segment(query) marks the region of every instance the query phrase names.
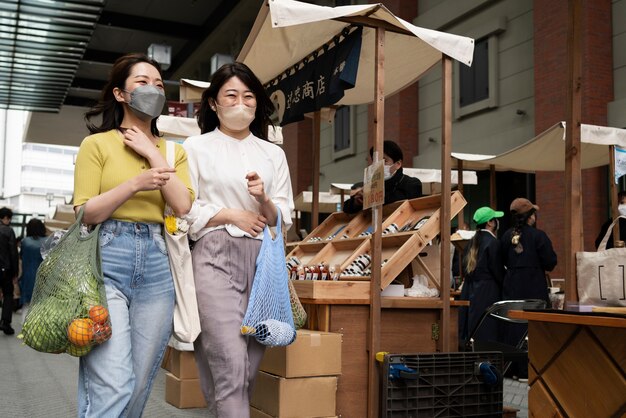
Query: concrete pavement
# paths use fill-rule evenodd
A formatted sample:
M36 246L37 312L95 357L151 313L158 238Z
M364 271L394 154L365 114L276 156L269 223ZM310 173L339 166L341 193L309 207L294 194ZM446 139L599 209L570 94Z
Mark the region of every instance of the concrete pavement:
M76 416L77 403L76 399L77 385L78 359L65 354L57 355L40 353L24 345L14 336L7 336L0 332L0 404L1 408L0 417L48 418L70 418ZM165 371L160 368L154 386L144 413L145 418L177 418L210 417L206 409L178 409L165 402ZM527 384L505 378L504 387L504 404L519 409L518 418L528 418L527 404L528 394ZM17 336L20 327L14 324Z

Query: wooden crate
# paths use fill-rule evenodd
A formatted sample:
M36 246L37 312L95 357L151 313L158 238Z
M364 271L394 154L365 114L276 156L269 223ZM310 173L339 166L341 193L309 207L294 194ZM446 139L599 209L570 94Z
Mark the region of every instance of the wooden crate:
M331 214L316 228L303 239L302 243L310 242L311 239L316 238L321 238L323 242L328 241L329 237L336 233L340 237L344 234L343 229L338 233L336 232L341 228L346 227L355 217L355 215L342 212L336 212Z
M369 303L370 297L370 285L369 281L333 281L311 280L294 280L292 282L299 298L304 299L324 300L328 303L335 301L340 301L343 303L361 303L365 304Z
M413 229L403 232L391 232L382 236L382 260L388 261L382 266L381 289L385 289L423 250L439 233L441 196L435 195L394 203L383 208L383 230L393 223L400 229L406 225L414 225L427 216L425 223L417 230ZM287 257L297 256L303 265L313 265L323 263L329 266L339 266L340 271L344 270L358 257L363 254L371 254L371 236L358 238L361 233L371 227L371 211L362 211L347 222L349 215L334 213L316 230L322 235L336 231L339 227L343 227L340 233L331 240L314 243L303 243L292 250ZM451 193L451 220L467 203L459 191ZM334 299L359 299L364 295L351 289L337 295ZM369 281L369 276L341 276L341 281L355 282L360 281ZM433 283L440 282L432 274L428 276ZM346 234L349 238L343 238Z

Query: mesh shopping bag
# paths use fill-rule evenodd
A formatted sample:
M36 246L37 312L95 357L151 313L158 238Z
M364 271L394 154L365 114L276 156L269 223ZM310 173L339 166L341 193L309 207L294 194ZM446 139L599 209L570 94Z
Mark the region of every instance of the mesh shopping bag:
M87 354L93 346L109 339L111 335L111 327L102 275L99 240L99 225L83 237L80 232L80 227L83 216L83 208L81 207L77 220L62 237L57 244L47 255L37 270L35 285L30 307L21 332L18 336L25 344L38 351L49 353L67 353L74 356L81 356Z
M243 335L253 335L259 343L268 346L285 346L291 344L295 339L296 335L288 284L288 274L286 268L284 246L281 230L281 213L279 208L278 212L276 231L276 238L272 239L269 226L265 226L262 244L257 258L255 275L248 306L241 329Z

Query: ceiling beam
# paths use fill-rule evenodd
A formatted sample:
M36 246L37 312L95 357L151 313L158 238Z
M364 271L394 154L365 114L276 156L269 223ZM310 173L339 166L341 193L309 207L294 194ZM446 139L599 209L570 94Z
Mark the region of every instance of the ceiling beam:
M194 39L201 35L202 27L190 25L190 24L151 18L141 16L118 13L104 10L101 14L98 24L99 25L123 28L135 31L140 31L184 39Z
M114 62L119 58L126 54L125 52L116 52L100 50L91 49L87 48L81 62L90 61L99 62L108 64L112 64Z
M240 0L232 0L228 1L221 1L220 3L202 25L199 29L198 34L190 39L176 56L172 57L172 62L168 70L166 72L166 78L169 78L171 74L174 74L180 66L184 64L185 62L201 44L203 40L209 36L220 24L236 7L239 4Z

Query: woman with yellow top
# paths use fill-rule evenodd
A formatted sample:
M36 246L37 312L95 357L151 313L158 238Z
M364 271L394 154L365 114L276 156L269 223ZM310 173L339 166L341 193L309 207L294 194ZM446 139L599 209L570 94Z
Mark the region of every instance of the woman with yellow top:
M143 54L129 54L116 61L98 104L84 116L91 134L82 143L76 160L74 200L75 211L84 205L84 223L101 224L100 241L103 275L113 334L109 341L97 346L88 354L80 358L78 390L78 417L140 417L143 410L171 332L175 294L162 229L165 202L169 204L177 216L183 216L189 211L194 197L189 178L186 154L182 146L176 145L175 168L169 168L165 155L165 141L156 129L156 120L162 110L165 100L160 65ZM90 119L97 116L103 117L99 125L92 123Z

